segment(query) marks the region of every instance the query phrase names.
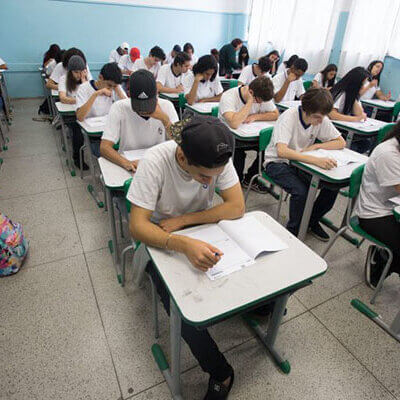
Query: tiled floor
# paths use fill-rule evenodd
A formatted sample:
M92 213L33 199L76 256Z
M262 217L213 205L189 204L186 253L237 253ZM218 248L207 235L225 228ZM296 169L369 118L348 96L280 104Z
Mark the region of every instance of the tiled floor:
M29 257L18 275L0 280L0 400L87 400L148 399L161 400L170 398L162 375L154 363L150 350L153 341L150 313L151 307L149 287L135 287L129 273L126 288L121 288L116 280L107 243L109 230L106 212L96 207L86 189L86 181L69 175L58 141L60 134L48 124L31 121L39 104L38 100L14 101L14 121L11 128L9 150L0 154L4 161L0 174L0 210L23 225L31 245ZM255 399L332 400L400 399L400 347L397 342L350 306L350 299L357 297L367 302L372 293L363 283L363 266L366 248L358 250L343 240L339 240L328 255L329 271L313 284L292 296L278 340L278 347L283 349L292 366L290 376L283 375L240 319L233 319L212 327L211 333L236 370L236 380L230 399L251 400ZM185 398L189 400L202 399L208 379L197 365L188 348L184 345L182 378ZM392 319L400 306L400 280L396 277L387 281L375 307L387 320ZM273 214L276 202L272 197L252 193L248 203L249 209L261 209ZM168 344L168 327L165 313L161 312L161 343ZM344 201L340 198L330 216L337 223L340 219ZM319 254L325 246L310 236L306 243ZM287 204L283 204L282 221L287 220Z

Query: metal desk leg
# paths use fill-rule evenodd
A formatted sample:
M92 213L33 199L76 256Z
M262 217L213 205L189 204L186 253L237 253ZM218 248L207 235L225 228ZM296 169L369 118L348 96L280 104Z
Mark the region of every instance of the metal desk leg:
M348 131L348 134L346 140L346 148L350 148L353 140L354 132L350 131Z
M316 176L314 174L310 183L309 189L305 206L299 230L298 237L299 240L304 241L307 231L312 211L316 196L320 179Z
M63 140L65 147L67 159L67 165L71 174L71 176L75 176L76 174L73 163L72 158L70 147L68 141L67 128L62 117L60 117L61 121L61 128L62 132Z
M372 119L376 119L376 114L377 116L378 109L377 107L373 107L373 112L372 110L371 117Z

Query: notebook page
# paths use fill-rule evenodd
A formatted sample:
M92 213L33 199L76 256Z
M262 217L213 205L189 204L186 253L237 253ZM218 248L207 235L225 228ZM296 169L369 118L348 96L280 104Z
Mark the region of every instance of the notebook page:
M233 239L238 243L249 256L253 259L263 252L271 252L283 250L289 247L288 245L261 223L253 216L247 216L237 220L228 221L226 220L220 221L218 225Z
M218 107L219 103L217 102L204 102L202 103L195 103L192 107L196 110L203 113L211 113L211 112L214 107Z
M270 122L264 121L258 121L247 124L241 124L237 129L238 132L251 136L257 134L263 129L273 126L274 125Z
M139 160L143 158L147 149L137 149L135 150L131 150L122 152L122 155L127 159L130 161Z
M317 149L319 150L314 150L302 153L302 154L323 158L334 158L337 162L337 167L341 167L351 163L362 161L357 155L352 152L349 152L345 150L335 150Z
M102 127L105 125L107 116L100 116L102 117L98 117L86 118L85 121L88 126L94 128L98 127Z

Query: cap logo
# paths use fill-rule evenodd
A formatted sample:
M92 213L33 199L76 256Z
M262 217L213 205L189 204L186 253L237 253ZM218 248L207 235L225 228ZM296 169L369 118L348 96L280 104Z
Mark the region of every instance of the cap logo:
M148 99L148 95L144 92L143 92L137 96L139 97L137 98L142 99Z
M218 152L223 152L227 150L229 146L225 143L219 143L216 148L217 152L220 153Z

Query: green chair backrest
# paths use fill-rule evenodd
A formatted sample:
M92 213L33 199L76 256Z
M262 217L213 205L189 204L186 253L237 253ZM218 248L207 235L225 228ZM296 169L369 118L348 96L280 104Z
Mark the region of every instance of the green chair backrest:
M219 109L219 107L217 106L215 107L213 107L211 111L211 115L214 117L218 117Z
M230 88L234 88L238 86L238 80L231 80L229 86Z
M395 124L393 123L391 123L386 125L381 128L380 129L378 133L377 140L378 144L381 143L388 132L391 131L391 130Z
M304 88L306 91L311 87L312 83L312 81L304 81L303 84Z
M128 178L124 183L123 188L125 196L125 198L129 190L132 180L132 178ZM131 205L130 201L126 199L125 200L126 206L128 213L130 213Z
M392 118L393 121L396 121L399 113L400 111L400 101L397 101L393 109Z
M259 140L259 151L265 151L269 144L271 140L273 132L273 127L269 127L271 128L266 128L260 131Z
M183 108L185 105L187 101L186 97L185 97L184 93L180 93L178 99L178 104L180 108Z
M364 171L365 165L362 165L358 167L352 172L350 179L349 192L349 196L352 200L353 199L357 197L359 192L362 180L363 173Z

